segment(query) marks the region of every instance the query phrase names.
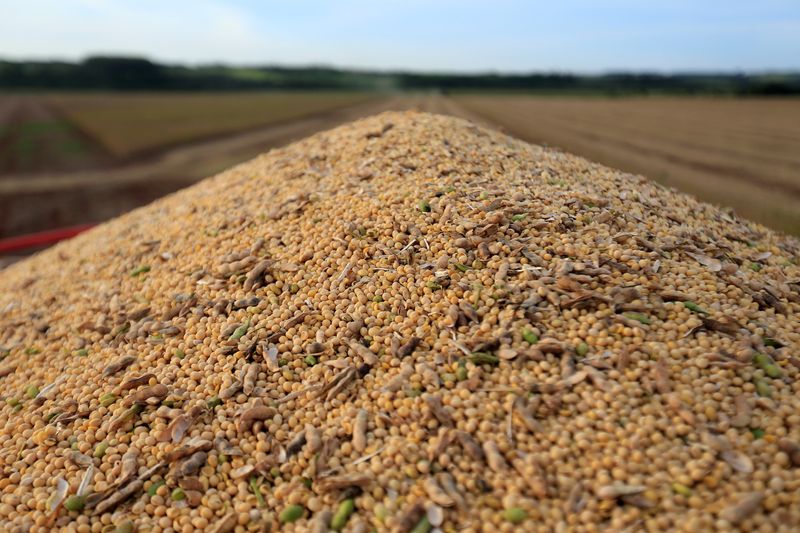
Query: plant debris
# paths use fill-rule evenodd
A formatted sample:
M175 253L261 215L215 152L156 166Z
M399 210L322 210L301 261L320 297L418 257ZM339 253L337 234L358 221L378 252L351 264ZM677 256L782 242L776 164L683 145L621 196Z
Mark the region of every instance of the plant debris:
M800 371L800 242L651 182L556 150L527 144L457 119L406 111L373 117L282 147L0 271L0 529L11 531L405 531L630 531L797 530L800 526L800 445L798 380Z

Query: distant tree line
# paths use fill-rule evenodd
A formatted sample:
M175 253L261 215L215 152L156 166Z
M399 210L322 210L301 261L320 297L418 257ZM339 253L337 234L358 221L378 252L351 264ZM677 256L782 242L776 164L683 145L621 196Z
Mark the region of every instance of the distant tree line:
M401 72L379 72L348 70L323 67L240 67L217 65L191 67L159 64L143 58L127 57L91 57L81 62L0 61L0 89L11 90L31 89L52 90L260 90L301 89L366 90L508 91L622 95L636 94L800 95L800 72L764 74L694 74L614 73L598 75L586 75L551 73L514 74L436 74Z

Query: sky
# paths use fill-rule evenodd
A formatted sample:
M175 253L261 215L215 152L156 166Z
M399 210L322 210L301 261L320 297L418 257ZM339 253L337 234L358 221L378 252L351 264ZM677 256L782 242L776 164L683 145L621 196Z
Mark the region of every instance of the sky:
M556 0L542 1L502 0L338 0L259 1L255 0L0 0L0 58L78 60L92 54L134 55L171 63L201 64L221 62L235 64L325 65L365 69L458 72L515 72L548 71L594 73L613 71L759 71L800 69L800 0L661 0Z

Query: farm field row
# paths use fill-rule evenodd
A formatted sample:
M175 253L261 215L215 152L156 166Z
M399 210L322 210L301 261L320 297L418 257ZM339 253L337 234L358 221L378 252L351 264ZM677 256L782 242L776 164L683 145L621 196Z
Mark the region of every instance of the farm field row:
M511 95L460 95L455 98L458 105L505 129L510 133L531 142L554 146L604 164L643 175L711 202L733 207L738 213L784 231L800 235L800 99L665 98L564 98Z

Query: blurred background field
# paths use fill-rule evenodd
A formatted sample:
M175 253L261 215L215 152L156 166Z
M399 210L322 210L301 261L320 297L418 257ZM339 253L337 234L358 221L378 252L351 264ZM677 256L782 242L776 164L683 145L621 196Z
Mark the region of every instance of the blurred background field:
M738 213L772 227L800 235L800 99L707 97L556 98L552 97L464 95L456 99L458 104L491 122L503 126L509 133L535 143L558 147L604 164L649 177L661 183L695 195L707 201L735 208Z
M452 114L486 123L525 140L569 151L599 162L648 177L711 202L733 207L738 213L784 231L800 235L800 98L675 97L671 96L553 96L460 92L450 95L430 91L406 93L322 91L298 92L165 93L81 93L7 94L0 96L1 124L0 133L0 235L12 235L85 222L97 222L151 200L278 145L355 118L388 109L418 109Z
M417 15L443 19L453 14L453 5L422 10L395 5L369 10L371 29L364 29L363 14L347 3L342 14L323 7L298 19L296 9L261 10L239 3L223 8L216 2L201 2L197 8L213 31L219 12L238 21L206 44L195 33L187 36L194 48L185 47L174 35L188 32L177 20L155 27L152 42L142 42L126 25L131 17L154 24L158 15L112 1L74 4L75 11L98 17L92 25L53 2L50 17L17 8L0 26L8 41L0 51L0 238L106 220L273 148L342 123L386 110L418 109L458 116L497 128L527 141L578 154L592 160L650 178L710 202L732 207L737 213L784 232L800 235L800 60L784 46L799 41L800 17L791 5L780 2L763 9L737 7L725 16L710 8L662 6L634 10L625 2L611 2L616 19L583 2L585 12L568 13L587 32L570 52L557 34L567 7L504 1L505 10L477 2L466 2L458 25L425 26ZM269 31L293 46L273 49L255 40L240 43L235 34L271 25L265 12L292 25L309 44L306 48L274 27ZM655 25L654 33L624 34L625 42L608 41L608 31L628 31L632 15L643 28ZM734 16L752 23L709 40L717 22ZM310 58L356 65L350 68L269 65L273 61L308 63ZM554 25L535 38L527 31L524 20L549 16ZM190 4L180 3L162 9L192 17ZM465 40L467 28L487 34L480 44ZM692 16L702 8L708 24L691 27ZM117 28L119 38L97 29L99 21ZM668 30L680 29L693 46L678 42ZM63 38L64 55L58 42L41 40L47 31ZM62 34L58 22L67 16L74 31ZM783 45L763 43L766 35L782 35ZM742 41L753 45L746 55L738 47ZM97 48L125 53L92 54ZM165 62L144 56L179 58ZM673 54L667 62L663 46ZM730 68L745 63L747 70Z

